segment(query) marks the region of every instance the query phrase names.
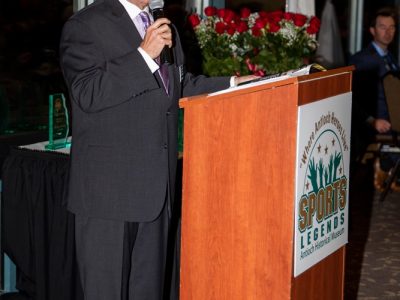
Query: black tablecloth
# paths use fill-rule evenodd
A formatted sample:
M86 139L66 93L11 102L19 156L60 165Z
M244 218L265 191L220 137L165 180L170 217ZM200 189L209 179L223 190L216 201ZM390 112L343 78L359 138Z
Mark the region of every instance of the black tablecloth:
M3 182L3 205L2 214L3 244L4 250L16 265L18 269L17 288L32 298L38 300L79 300L83 299L75 255L74 226L74 215L67 211L65 198L68 184L69 156L59 153L12 148L4 162L1 175ZM176 195L171 223L171 231L168 250L168 260L166 274L166 294L170 294L172 299L179 299L179 262L180 220L182 160L178 160Z
M3 191L3 207L2 211L3 223L3 244L4 250L18 267L17 288L34 299L41 300L78 300L83 299L79 279L75 255L74 232L74 216L66 210L65 195L68 182L69 162L69 155L20 149L14 148L4 162L2 171Z

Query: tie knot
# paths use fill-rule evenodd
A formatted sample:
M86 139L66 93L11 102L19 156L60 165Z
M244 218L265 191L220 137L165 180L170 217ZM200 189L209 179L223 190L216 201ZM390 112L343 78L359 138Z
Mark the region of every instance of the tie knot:
M147 12L143 11L139 13L141 19L143 23L144 29L147 30L148 26L149 28L151 21L150 23L150 18Z

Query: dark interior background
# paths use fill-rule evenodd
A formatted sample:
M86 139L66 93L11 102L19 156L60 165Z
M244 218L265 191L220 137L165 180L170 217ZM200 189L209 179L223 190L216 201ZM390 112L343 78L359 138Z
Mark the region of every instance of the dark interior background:
M48 96L53 93L64 93L68 101L68 95L59 65L58 49L59 39L63 24L73 12L72 0L0 0L0 142L6 137L27 132L46 131L48 116ZM201 73L201 56L194 37L185 22L188 13L184 10L185 0L166 0L165 7L170 17L180 30L186 52L187 50L188 69L195 73ZM226 0L226 7L237 10L244 6L248 6L254 10L270 10L283 9L285 1L245 0ZM348 54L349 10L350 0L333 0L342 34L342 43L345 53ZM368 25L369 16L378 8L385 5L395 6L397 1L393 0L365 0L364 9L365 20L364 45L369 41ZM316 5L316 14L320 17L325 1L317 0Z

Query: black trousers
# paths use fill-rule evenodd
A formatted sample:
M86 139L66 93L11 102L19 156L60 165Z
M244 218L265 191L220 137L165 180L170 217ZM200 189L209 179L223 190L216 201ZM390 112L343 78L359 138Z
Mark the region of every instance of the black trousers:
M165 206L158 218L152 222L138 223L84 217L76 215L75 222L76 226L75 231L77 257L85 300L163 300L167 259L168 236L170 221L167 207Z

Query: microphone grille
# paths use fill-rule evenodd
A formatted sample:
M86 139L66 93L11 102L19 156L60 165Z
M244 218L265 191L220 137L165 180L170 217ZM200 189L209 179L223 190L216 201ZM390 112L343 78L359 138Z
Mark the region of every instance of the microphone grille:
M149 6L151 10L163 8L164 6L164 1L162 0L150 0L149 5Z

